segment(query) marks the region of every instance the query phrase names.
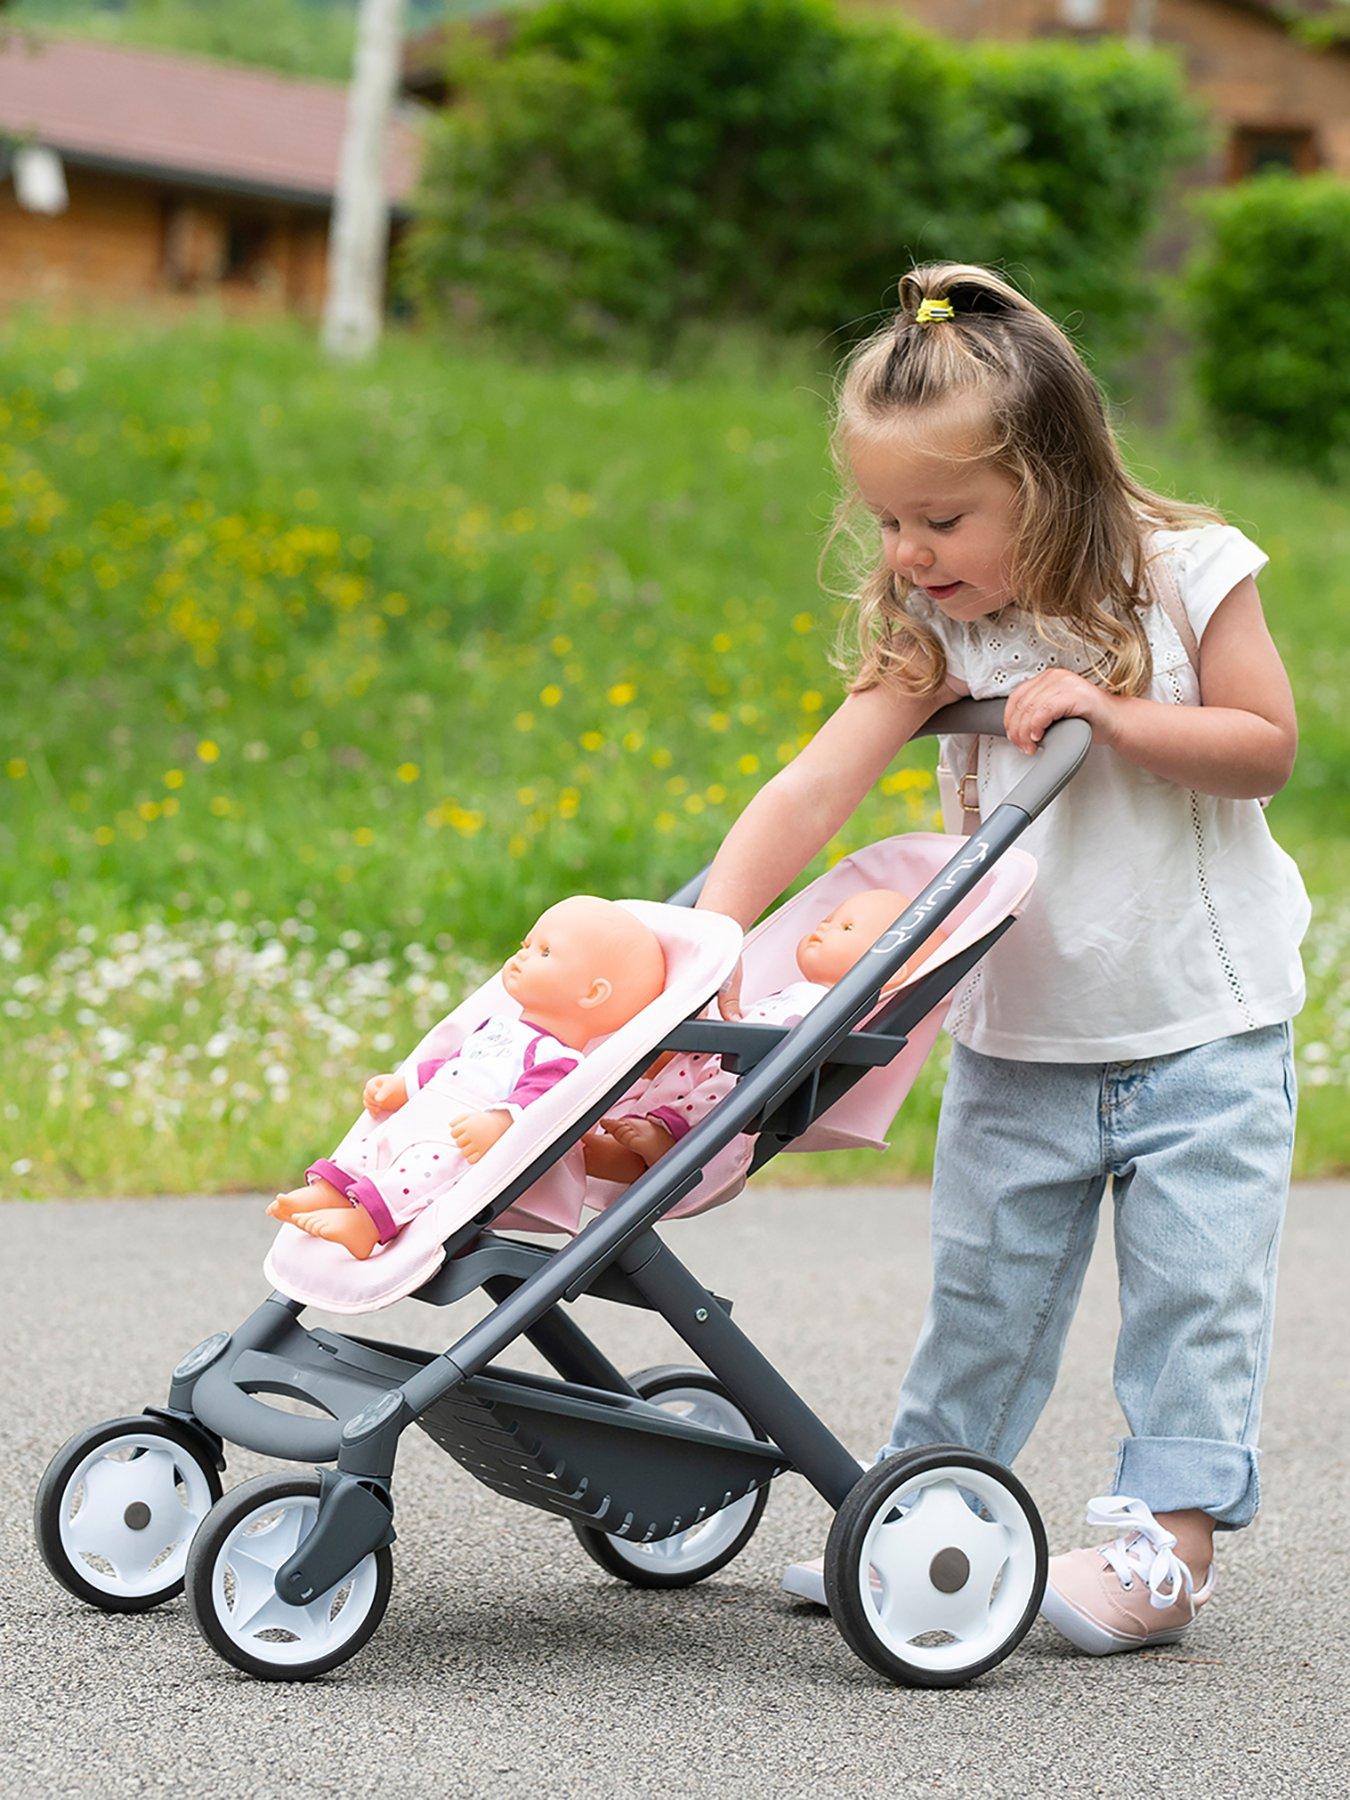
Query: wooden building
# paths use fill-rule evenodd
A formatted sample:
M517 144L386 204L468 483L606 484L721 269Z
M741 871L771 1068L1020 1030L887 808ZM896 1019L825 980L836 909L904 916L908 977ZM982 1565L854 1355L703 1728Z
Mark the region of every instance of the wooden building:
M1300 174L1326 168L1350 179L1350 34L1334 30L1334 0L848 0L858 10L901 13L934 32L953 38L1015 41L1051 37L1087 40L1107 35L1148 42L1179 52L1190 92L1205 105L1219 130L1208 176L1213 181L1235 180L1274 166ZM1323 35L1315 33L1319 17L1327 23Z
M1087 41L1107 35L1150 42L1179 52L1191 93L1207 107L1217 127L1216 149L1206 179L1233 180L1275 166L1303 174L1326 168L1350 178L1350 37L1343 0L839 0L849 10L902 16L937 34L959 40L1023 41L1051 37ZM405 92L437 104L444 102L444 28L435 28L410 39L405 52ZM474 26L498 44L509 39L513 15L502 13L477 20Z
M130 301L210 294L239 308L288 308L313 315L323 304L327 235L345 119L346 89L337 85L189 57L74 40L32 39L16 32L0 42L0 304L19 299ZM402 113L390 124L385 173L396 225L406 214L416 174L416 136L412 118Z

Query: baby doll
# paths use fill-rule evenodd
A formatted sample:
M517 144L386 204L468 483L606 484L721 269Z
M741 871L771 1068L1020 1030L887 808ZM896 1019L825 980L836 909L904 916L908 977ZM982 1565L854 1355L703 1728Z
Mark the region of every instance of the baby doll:
M364 1261L495 1145L523 1110L575 1067L587 1042L619 1029L662 993L665 981L664 953L655 934L624 907L602 899L580 895L560 902L542 915L501 971L502 986L523 1010L520 1019L490 1018L473 1031L453 1056L370 1077L362 1094L366 1111L332 1155L306 1170L306 1187L277 1195L269 1215L336 1243Z
M641 1105L627 1116L607 1117L582 1140L587 1174L608 1181L631 1182L665 1154L729 1092L736 1078L721 1069L719 1058L669 1052L650 1067L640 1094L636 1090L624 1099ZM797 964L804 978L743 1008L744 1022L794 1026L864 954L907 908L910 899L893 890L875 889L857 893L839 905L797 944ZM882 989L886 994L905 981L947 936L939 929Z

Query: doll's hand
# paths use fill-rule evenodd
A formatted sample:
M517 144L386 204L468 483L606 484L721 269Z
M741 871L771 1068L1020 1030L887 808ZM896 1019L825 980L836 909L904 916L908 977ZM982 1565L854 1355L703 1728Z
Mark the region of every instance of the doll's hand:
M391 1113L406 1104L408 1096L405 1083L401 1075L395 1074L377 1074L368 1079L363 1090L363 1103L366 1109L377 1117Z
M1110 744L1114 735L1119 698L1078 675L1062 669L1053 669L1037 675L1015 688L1005 704L1004 722L1007 739L1026 754L1034 753L1050 724L1063 717L1079 717L1088 721L1098 744Z
M463 1115L452 1122L450 1129L454 1142L470 1164L476 1163L501 1138L512 1123L512 1114L499 1110L490 1110Z

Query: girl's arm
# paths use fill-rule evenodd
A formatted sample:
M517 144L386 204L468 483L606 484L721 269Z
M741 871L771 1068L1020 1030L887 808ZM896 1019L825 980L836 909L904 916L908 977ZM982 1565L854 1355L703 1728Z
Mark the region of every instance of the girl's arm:
M729 914L747 930L847 820L898 752L937 708L959 697L946 685L933 695L910 695L880 685L848 696L808 745L759 790L729 831L712 865L697 907Z
M1087 718L1097 741L1148 772L1183 786L1226 798L1256 798L1276 793L1292 773L1297 744L1295 709L1287 674L1267 628L1254 579L1246 577L1221 601L1204 633L1200 650L1201 707L1179 706L1138 697L1113 695L1067 671L1049 671L1016 688L1004 709L1007 735L1022 751L1033 751L1051 722L1066 715Z

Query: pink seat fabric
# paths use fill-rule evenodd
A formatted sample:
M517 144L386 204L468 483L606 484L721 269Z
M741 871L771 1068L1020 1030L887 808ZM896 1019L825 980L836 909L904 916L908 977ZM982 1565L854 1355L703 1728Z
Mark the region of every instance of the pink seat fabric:
M590 1045L577 1068L533 1104L486 1155L452 1187L363 1263L336 1245L312 1237L291 1225L281 1225L265 1263L265 1274L276 1289L301 1303L340 1313L373 1311L415 1291L444 1261L443 1240L476 1214L671 1030L710 999L734 967L742 945L740 926L724 915L640 900L620 902L657 933L666 956L666 985L660 997L622 1029ZM496 1224L505 1228L575 1232L580 1221L586 1183L579 1144L555 1164ZM496 974L426 1035L406 1061L416 1063L451 1054L487 1016L520 1016Z
M958 835L911 833L880 841L844 858L754 928L745 938L742 1001L744 1005L801 979L795 948L807 931L852 893L886 887L913 896L921 892L967 841ZM863 1147L885 1149L889 1127L930 1051L950 1004L950 997L931 1010L910 1034L906 1047L890 1065L869 1072L788 1149L793 1152ZM1019 912L1035 879L1036 861L1023 851L1008 849L944 925L947 938L909 980L930 973L971 946L1004 919ZM743 1186L753 1154L753 1140L742 1135L707 1162L702 1183L665 1216L675 1218L705 1211L734 1197ZM616 1184L590 1180L585 1204L599 1211L614 1203L624 1190ZM616 1114L643 1111L638 1097L627 1096L611 1110Z
M743 948L745 964L742 997L746 1003L801 979L794 955L801 937L851 893L882 886L917 896L966 842L959 836L912 832L885 840L847 856L742 938L738 925L723 915L641 901L621 902L656 931L667 957L667 983L661 998L620 1031L590 1047L580 1066L535 1104L461 1181L364 1262L291 1226L282 1226L264 1266L269 1281L293 1299L339 1313L373 1311L413 1292L442 1264L444 1239L471 1218L677 1024L712 1001ZM795 1151L864 1147L884 1149L886 1132L931 1048L951 1001L945 998L911 1033L906 1047L889 1066L871 1071L789 1148ZM604 1210L626 1191L618 1184L586 1179L580 1145L572 1147L493 1227L575 1233L585 1208ZM927 974L966 949L1023 905L1037 870L1029 854L1009 849L943 926L949 935L916 974ZM520 1013L495 976L425 1036L406 1061L417 1062L449 1055L486 1016ZM708 1210L734 1197L744 1185L755 1143L743 1134L707 1161L700 1185L665 1216L674 1218ZM616 1113L642 1110L636 1091L610 1109Z

